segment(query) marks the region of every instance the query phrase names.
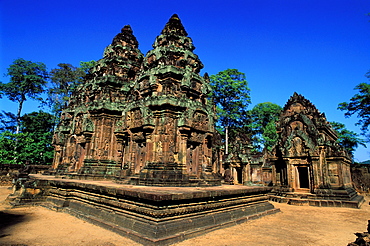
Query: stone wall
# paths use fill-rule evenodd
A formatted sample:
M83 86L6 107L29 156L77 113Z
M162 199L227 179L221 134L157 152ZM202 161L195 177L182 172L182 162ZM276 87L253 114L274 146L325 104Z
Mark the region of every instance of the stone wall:
M370 175L369 168L365 166L361 167L352 167L351 170L353 184L356 190L361 193L369 193L370 191Z
M13 178L16 178L19 174L21 170L24 170L25 166L20 165L16 164L0 164L0 186L11 186L12 184ZM29 173L34 173L34 174L38 173L42 173L50 169L52 167L49 165L28 165L27 168Z

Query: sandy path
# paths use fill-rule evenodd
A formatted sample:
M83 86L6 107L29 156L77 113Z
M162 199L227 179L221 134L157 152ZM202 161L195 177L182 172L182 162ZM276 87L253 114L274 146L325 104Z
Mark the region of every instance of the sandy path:
M86 222L68 214L60 212L55 212L42 207L26 207L10 209L3 203L0 207L0 245L11 245L18 244L31 246L38 245L49 246L53 245L57 246L72 245L87 245L91 246L98 245L104 246L127 245L141 245L129 239L112 232ZM6 194L12 191L4 187L0 187L0 201L4 201Z
M272 203L283 212L235 226L214 231L176 244L178 246L210 245L214 246L261 245L346 245L350 242L355 240L354 232L362 232L366 230L367 222L370 218L370 207L367 202L360 209L315 207L301 206L293 206L284 204ZM131 240L63 213L54 212L41 207L30 207L10 209L4 204L0 204L0 245L10 245L14 244L31 246L36 245L103 245L107 246L130 245L139 245ZM0 202L12 191L5 187L0 187Z

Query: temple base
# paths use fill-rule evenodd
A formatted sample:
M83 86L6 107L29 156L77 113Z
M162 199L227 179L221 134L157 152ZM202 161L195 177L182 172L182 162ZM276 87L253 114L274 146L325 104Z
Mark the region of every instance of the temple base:
M360 208L365 201L363 196L357 194L357 193L353 188L337 189L316 189L314 192L316 193L302 192L295 192L287 189L279 188L274 188L269 195L269 200L282 203L287 203L293 205L303 205L329 207L341 207L356 208Z
M139 177L135 178L131 178L130 184L135 185L155 186L172 187L196 187L217 186L221 185L221 178L216 176L216 174L208 173L204 172L200 178L190 176L185 172L183 167L177 163L155 163L153 164L148 164L140 173Z
M13 205L21 205L34 204L44 206L53 210L66 212L80 218L108 229L146 245L167 245L193 237L215 229L230 226L263 216L279 212L268 200L267 193L272 189L267 187L227 186L199 187L157 187L122 185L109 181L77 180L56 178L52 176L31 175L32 180L28 182L28 186L33 188L23 188L23 193L19 195L17 199L13 200Z

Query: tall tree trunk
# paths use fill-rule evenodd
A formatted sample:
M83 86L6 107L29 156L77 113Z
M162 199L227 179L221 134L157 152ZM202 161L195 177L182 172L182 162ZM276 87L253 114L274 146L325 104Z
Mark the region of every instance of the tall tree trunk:
M225 129L225 154L228 155L228 126L226 126Z
M26 100L21 99L19 103L17 114L17 119L16 134L18 134L20 130L21 117L21 113L23 106L23 102ZM18 138L17 136L15 140L14 153L14 159L15 163L17 163L18 157L17 149L18 143Z
M19 105L17 113L17 121L16 134L18 134L20 130L21 116L21 112L23 107L23 103L24 101L22 98L19 103Z

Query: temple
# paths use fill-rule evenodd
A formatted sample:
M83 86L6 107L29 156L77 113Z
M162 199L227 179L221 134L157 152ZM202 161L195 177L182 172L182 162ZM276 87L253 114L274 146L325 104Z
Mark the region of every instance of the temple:
M284 107L277 125L279 137L278 141L270 156L269 160L272 165L272 183L274 187L272 194L272 200L281 201L285 201L291 204L300 204L305 203L309 205L324 206L340 206L359 207L363 201L363 197L358 195L353 188L351 178L350 165L352 161L350 156L337 142L338 137L323 113L320 113L312 103L301 95L294 93Z
M125 26L105 50L103 55L71 97L68 107L62 111L61 119L54 136L55 155L52 169L47 173L26 175L15 184L12 201L13 205L37 204L68 213L131 238L145 245L166 245L216 229L279 212L267 199L272 187L252 187L240 185L221 185L221 151L215 151L215 106L207 99L210 89L208 74L199 76L203 65L197 55L193 54L194 47L178 16L173 14L153 44L153 48L144 56L139 50L137 41L130 26Z
M63 111L61 122L55 134L54 143L56 149L53 167L59 175L67 175L83 179L113 178L123 180L133 184L164 186L197 186L220 185L220 179L214 172L215 168L212 159L212 145L214 130L214 108L207 98L210 89L208 75L204 77L198 75L203 66L197 55L193 54L194 46L177 15L173 15L153 44L153 49L146 54L145 58L138 49L138 43L129 26L125 26L106 49L103 56L71 99L69 106Z
M71 97L68 107L62 111L60 122L54 136L55 155L52 168L46 175L25 173L15 182L12 205L38 204L58 211L66 212L133 239L145 245L167 245L220 228L233 225L278 212L268 199L302 205L359 207L364 199L352 188L350 172L351 158L337 142L338 137L322 113L310 102L302 96L295 93L286 104L277 124L279 139L272 151L251 155L249 137L236 138L230 155L224 155L221 148L216 149L214 144L219 138L214 129L215 107L207 97L210 91L208 75L199 76L203 65L194 51L194 46L177 15L173 15L153 44L153 48L144 56L138 48L138 43L130 26L125 26L105 50L103 55ZM224 183L220 182L223 173Z

